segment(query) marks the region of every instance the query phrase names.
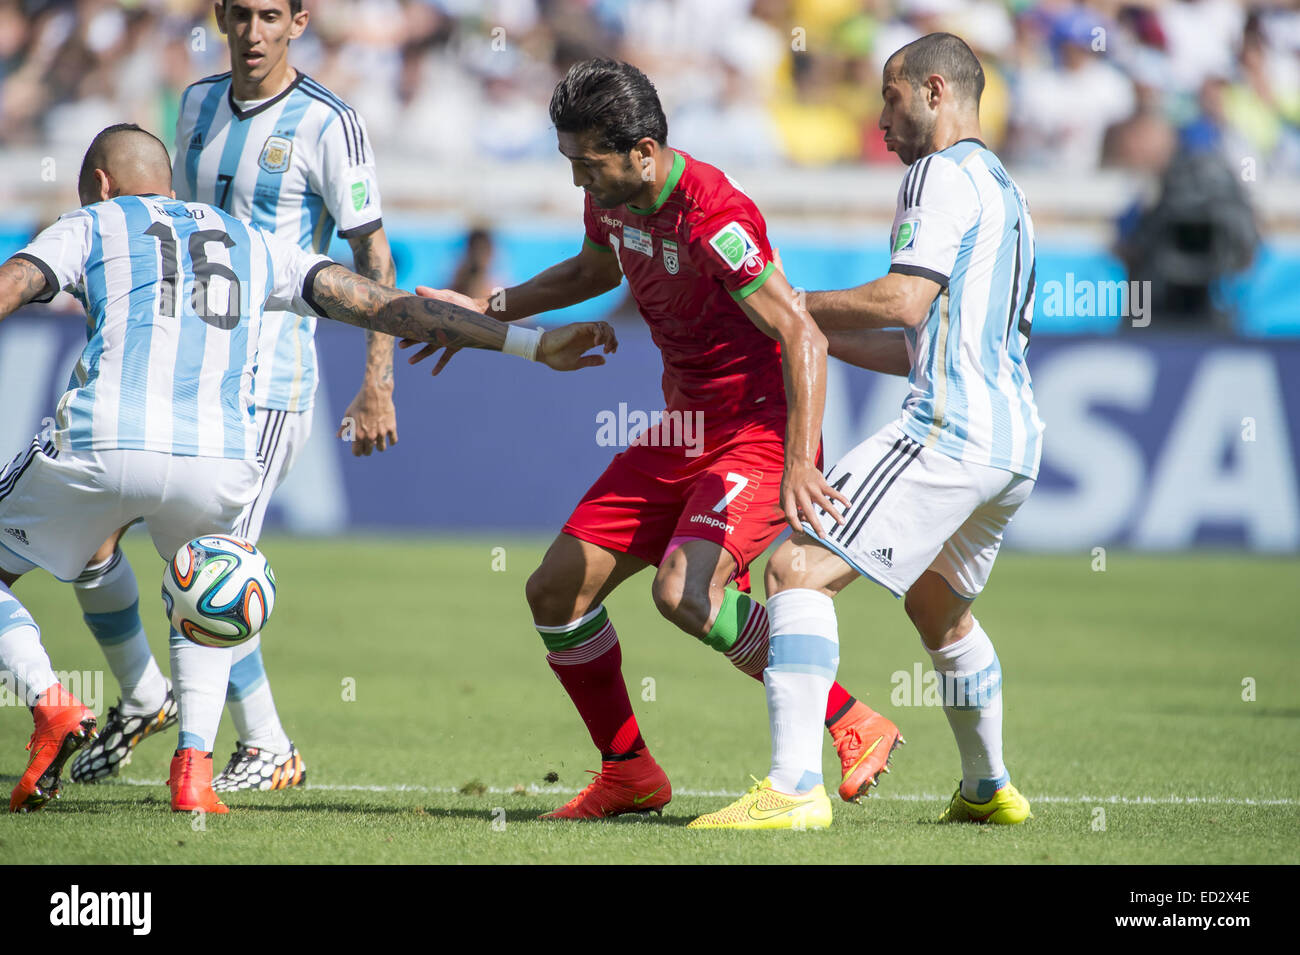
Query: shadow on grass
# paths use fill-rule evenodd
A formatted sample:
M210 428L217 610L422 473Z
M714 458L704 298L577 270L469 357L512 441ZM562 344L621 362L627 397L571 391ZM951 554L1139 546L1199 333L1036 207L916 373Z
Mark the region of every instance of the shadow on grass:
M259 804L229 804L234 816L245 812L268 813L303 812L362 813L423 817L431 821L450 818L484 822L529 823L565 826L586 824L628 826L685 826L693 817L664 817L656 815L627 814L605 820L542 820L537 817L554 807L544 806L517 808L492 807L485 809L469 809L461 807L443 807L435 805L413 806L394 806L348 803L299 803L289 804L268 802Z

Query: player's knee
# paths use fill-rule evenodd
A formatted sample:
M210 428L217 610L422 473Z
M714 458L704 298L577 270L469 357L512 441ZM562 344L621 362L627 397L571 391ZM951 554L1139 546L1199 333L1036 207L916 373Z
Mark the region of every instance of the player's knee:
M667 572L665 567L656 576L652 585L652 597L656 607L662 616L673 621L684 598L685 586L684 576L676 573Z
M783 545L776 552L769 561L764 575L765 591L768 597L785 590L800 586L799 573L792 555L794 551L789 546Z
M927 600L910 590L904 597L904 609L926 646L935 649L952 643L969 633L973 623L968 607L950 607Z
M652 594L655 604L661 615L681 629L694 633L703 629L710 615L711 605L707 589L691 587L685 574L660 570L652 586Z
M546 564L543 564L530 576L525 586L525 596L535 622L545 626L559 626L569 622L568 611L572 607L564 607L565 600L557 581Z

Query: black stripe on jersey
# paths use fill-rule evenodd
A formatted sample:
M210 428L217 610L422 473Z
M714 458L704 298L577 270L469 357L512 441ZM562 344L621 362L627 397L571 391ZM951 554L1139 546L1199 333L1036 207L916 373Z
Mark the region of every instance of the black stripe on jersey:
M335 100L342 109L346 111L348 117L356 139L357 159L358 163L364 163L373 161L373 151L369 147L360 118L354 109L318 83L309 80Z
M35 303L46 303L52 300L60 290L58 279L49 265L32 254L21 252L13 254L12 258L25 260L37 267L41 272L46 282L47 289L29 301Z
M340 108L337 104L319 93L304 86L303 90L304 94L332 109L339 117L344 130L347 152L350 164L357 165L361 162L357 157L356 137L353 124L344 108Z
M1036 254L1031 247L1031 267L1026 287L1026 291L1021 305L1017 327L1018 331L1028 339L1031 332L1031 321L1024 316L1033 295L1036 276Z
M195 86L219 82L228 79L232 77L232 71L227 71L222 73L210 75L194 82L187 89Z
M236 105L232 83L227 92L228 105L234 117L242 121L251 118L276 105L298 88L304 78L304 74L298 74L292 82L282 91L266 101L248 110L242 110Z
M338 237L346 239L350 239L363 237L376 231L382 227L382 218L380 218L350 229L338 231Z
M947 288L950 278L937 271L920 266L897 263L890 266L889 272L927 278L937 283L943 288Z
M1016 307L1020 298L1020 281L1022 260L1021 249L1022 236L1018 219L1015 229L1015 259L1011 292L1009 299L1008 316L1004 338L1004 348L1009 346L1010 336L1016 313ZM1023 299L1020 303L1023 311Z
M273 434L278 420L277 416L283 413L277 410L268 409L267 422L261 433L257 454L258 461L264 465L268 458L269 453L268 449L273 442Z
M907 438L909 446L905 451L902 458L901 465L894 469L892 475L871 501L870 506L866 508L856 527L849 536L842 541L842 545L845 549L849 548L856 537L869 518L871 514L897 479L919 455L922 445ZM877 483L885 478L883 473Z
M925 159L925 166L921 173L919 182L918 182L912 204L914 207L920 204L922 192L924 187L925 181L931 162L931 158Z
M897 467L904 464L913 444L910 438L903 437L896 442L890 453L881 459L862 485L867 488L867 492L852 514L846 520L845 524L838 528L833 536L841 546L847 546L846 541L856 536L865 518L864 512L869 513L880 487ZM874 482L870 479L875 476Z
M829 536L834 539L841 533L846 532L855 519L862 505L858 505L858 499L871 486L873 477L897 455L905 451L904 444L908 439L904 437L897 439L891 448L876 464L862 481L850 499L849 505L844 512L845 522L830 532ZM865 500L861 503L865 506Z
M268 416L266 426L262 433L257 457L264 473L258 493L253 503L249 505L244 517L235 530L236 536L247 539L253 516L260 501L275 491L276 485L268 480L267 467L273 459L279 444L282 429L287 416L285 411L268 409Z
M7 474L0 483L0 501L10 494L19 480L31 464L38 453L43 453L52 458L58 457L51 438L43 442L38 435L32 441L21 462L15 470Z
M353 163L360 164L366 162L366 142L359 119L354 109L321 84L309 77L305 77L305 86L311 88L328 99L340 114L347 122L349 131L355 142L356 156Z
M904 201L904 208L907 209L911 207L912 203L912 193L924 159L915 162L907 179L907 183Z
M909 169L905 177L902 190L903 194L903 208L907 209L910 205L909 199L912 182L918 170L919 162L913 164Z
M301 296L306 303L321 317L329 317L323 307L316 301L313 291L315 278L321 270L335 264L333 261L322 260L313 265L308 271L304 278Z

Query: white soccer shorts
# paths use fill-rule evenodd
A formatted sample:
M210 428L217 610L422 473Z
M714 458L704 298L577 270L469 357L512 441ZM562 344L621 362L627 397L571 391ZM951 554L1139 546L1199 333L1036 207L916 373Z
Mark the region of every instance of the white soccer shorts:
M826 473L827 481L851 501L851 506L837 505L846 521L838 526L820 507L816 513L825 536L818 542L835 552L861 574L901 597L926 570L938 572L958 595L973 600L986 585L1008 523L1035 486L1032 479L1002 469L959 461L916 442L894 421L849 452Z
M259 539L271 497L288 475L294 463L311 435L313 415L311 408L301 413L260 407L256 410L259 435L258 459L262 461L263 479L255 500L246 507L236 523L235 536L256 544Z
M183 543L208 533L232 533L242 511L255 497L262 478L257 461L206 457L186 457L141 450L61 451L39 436L0 473L0 569L18 575L40 566L64 582L78 578L97 549L120 528L140 519L146 523L159 554L169 560Z

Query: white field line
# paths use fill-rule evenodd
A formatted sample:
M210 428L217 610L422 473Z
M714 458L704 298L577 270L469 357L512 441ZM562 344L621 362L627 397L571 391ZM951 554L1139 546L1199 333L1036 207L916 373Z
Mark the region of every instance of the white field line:
M1292 806L1300 805L1300 799L1290 798L1264 799L1203 796L1052 795L1030 794L1031 803L1075 803L1084 804ZM321 784L308 782L303 788L320 791L393 793L403 792L456 795L462 793L462 787L448 786L427 786L411 784L371 785L353 784ZM481 794L499 795L536 794L563 795L577 793L577 788L558 786L540 786L533 784L521 790L494 786L486 787ZM872 793L869 800L913 802L947 802L952 793L906 793L902 794ZM674 789L674 796L720 798L736 798L744 793L737 791ZM117 784L147 787L166 787L166 780L118 779ZM475 796L479 792L464 793Z

